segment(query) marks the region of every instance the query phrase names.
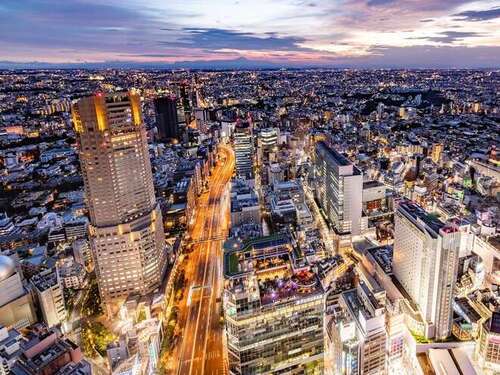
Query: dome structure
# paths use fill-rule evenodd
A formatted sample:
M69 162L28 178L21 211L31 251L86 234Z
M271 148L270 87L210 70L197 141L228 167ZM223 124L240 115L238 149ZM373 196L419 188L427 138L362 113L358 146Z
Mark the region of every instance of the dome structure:
M13 275L16 271L15 262L9 257L4 255L0 255L0 281L6 280L8 278Z

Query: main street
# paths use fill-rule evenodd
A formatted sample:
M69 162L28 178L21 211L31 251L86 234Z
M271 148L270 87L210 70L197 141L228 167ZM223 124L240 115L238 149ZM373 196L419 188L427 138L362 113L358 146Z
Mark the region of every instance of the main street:
M223 374L225 370L223 351L222 327L220 321L222 283L223 279L222 264L222 243L227 234L229 222L229 203L228 188L234 166L234 154L228 146L220 146L220 152L223 161L218 163L214 170L209 182L209 191L200 197L197 206L195 221L190 236L193 242L193 250L189 255L185 269L186 287L185 296L179 304L179 325L182 330L179 341L171 359L177 367L175 373L184 375Z

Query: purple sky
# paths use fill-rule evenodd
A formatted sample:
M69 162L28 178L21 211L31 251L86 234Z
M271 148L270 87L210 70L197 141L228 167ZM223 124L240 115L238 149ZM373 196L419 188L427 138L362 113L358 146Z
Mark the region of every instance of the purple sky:
M181 0L2 0L0 4L1 60L11 62L27 62L72 63L118 61L171 63L180 61L245 59L295 65L377 66L500 67L500 0L475 1L459 0L260 0Z

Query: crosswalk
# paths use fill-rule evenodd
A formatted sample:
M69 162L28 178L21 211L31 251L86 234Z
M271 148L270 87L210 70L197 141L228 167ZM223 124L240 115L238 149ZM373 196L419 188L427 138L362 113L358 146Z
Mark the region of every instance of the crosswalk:
M192 241L193 244L197 244L204 243L211 241L215 241L224 240L225 238L225 236L219 235L220 236L203 237L199 239L195 240Z
M209 360L216 359L220 357L221 357L221 352L216 350L217 351L211 351L207 352L205 357Z
M221 351L219 350L215 350L211 351L207 351L204 358L200 356L195 357L192 359L186 359L181 363L188 364L192 361L194 362L199 361L204 359L207 360L211 360L220 358L222 355Z
M206 360L204 361L217 360L216 361L222 358L222 354L220 350L213 350L206 353L204 358L200 356L194 357L193 359L189 359L182 361L180 368L188 368L191 362L195 363L195 367L192 375L198 375L200 370L199 365L201 361ZM222 361L219 363L216 362L216 365L212 364L209 369L205 369L205 374L216 375L227 375L227 370Z

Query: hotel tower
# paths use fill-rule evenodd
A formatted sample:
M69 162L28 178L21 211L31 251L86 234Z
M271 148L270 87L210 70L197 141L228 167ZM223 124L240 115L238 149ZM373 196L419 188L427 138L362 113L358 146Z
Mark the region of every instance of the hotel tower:
M118 299L124 299L130 294L144 295L153 291L160 286L166 263L166 250L161 211L156 201L154 190L145 129L142 118L140 96L134 92L106 95L100 93L81 99L74 104L72 113L79 146L80 160L91 224L89 228L89 234L101 296L105 304Z

